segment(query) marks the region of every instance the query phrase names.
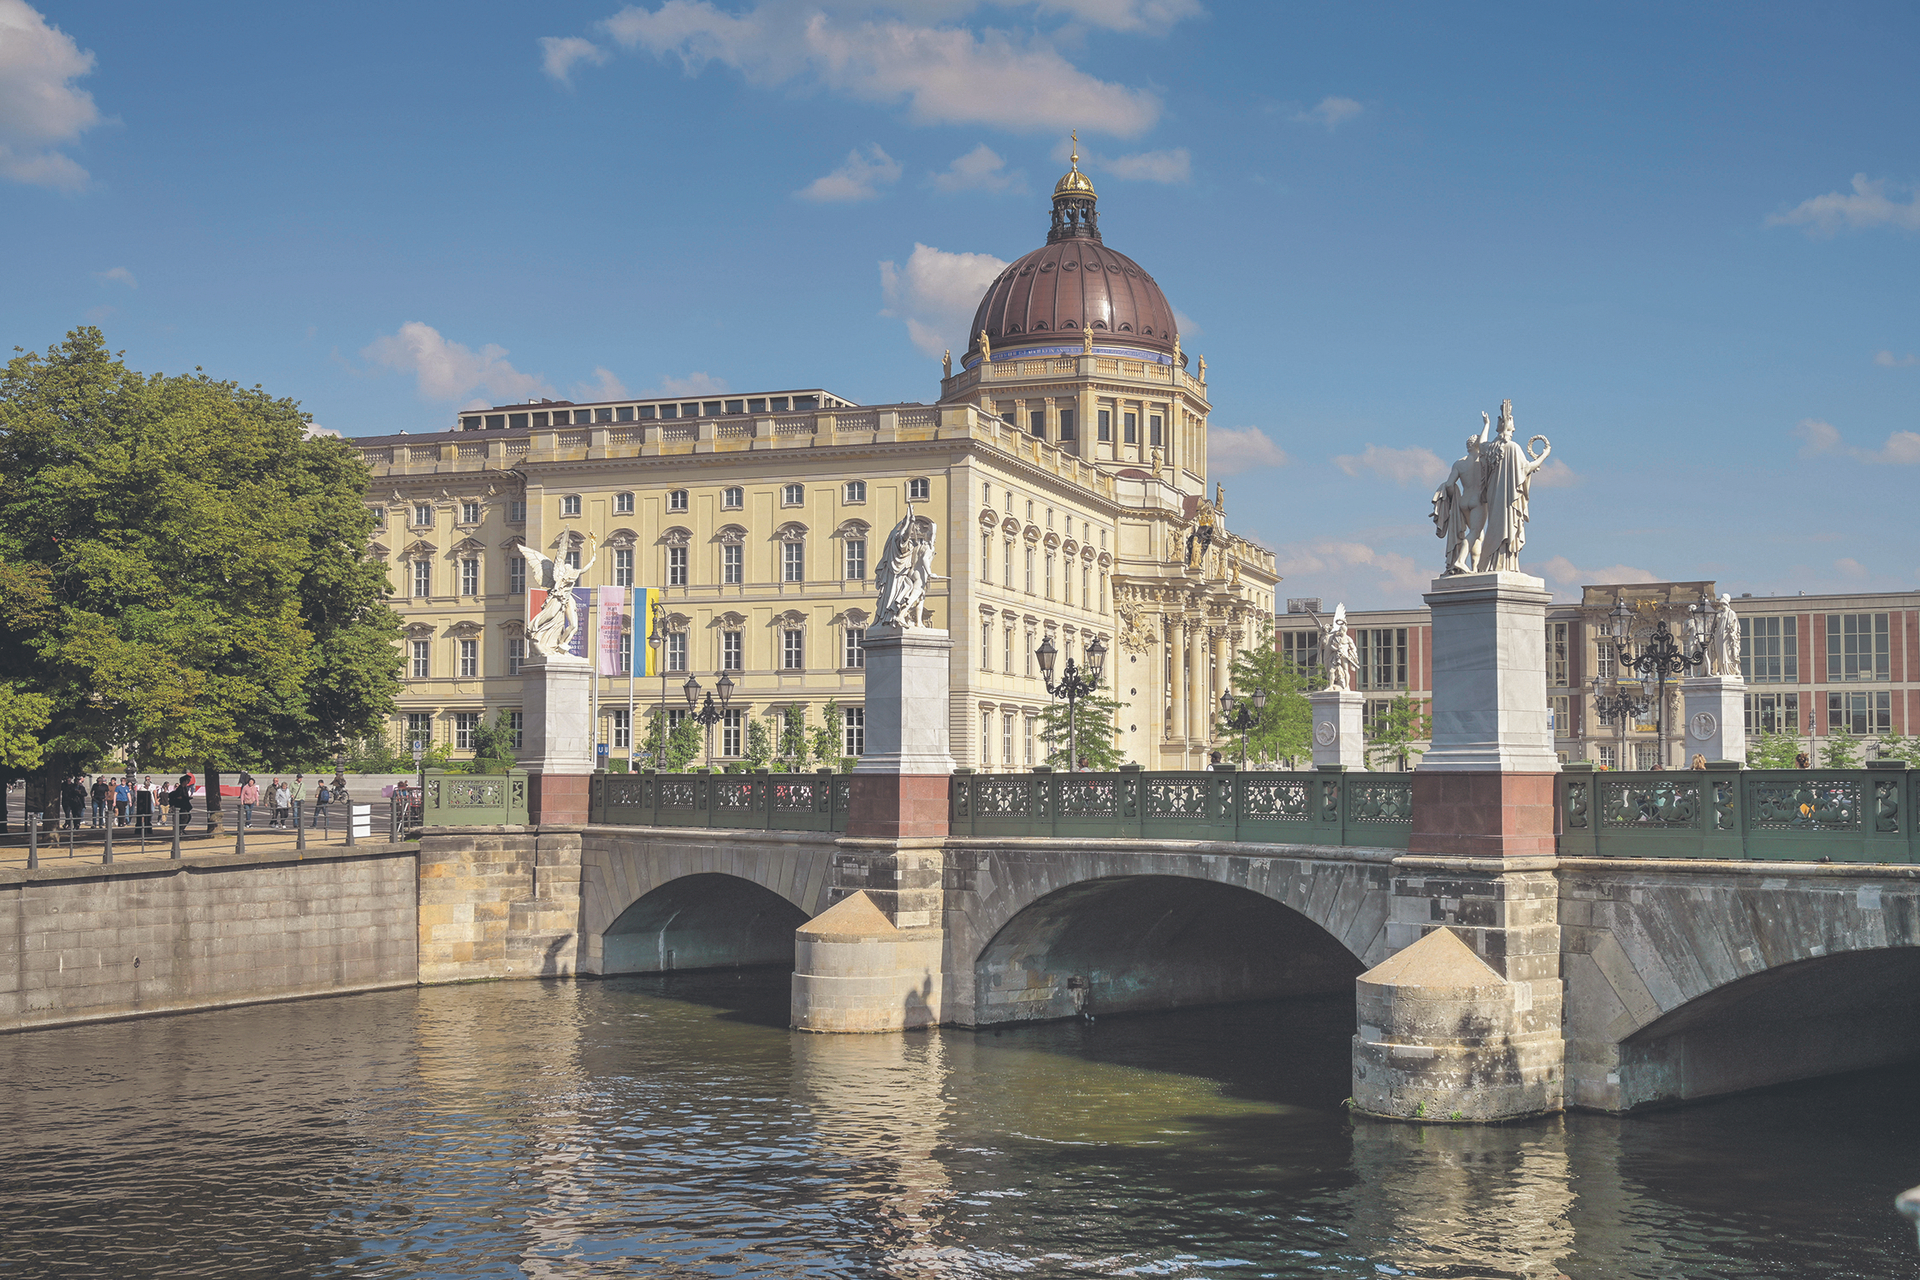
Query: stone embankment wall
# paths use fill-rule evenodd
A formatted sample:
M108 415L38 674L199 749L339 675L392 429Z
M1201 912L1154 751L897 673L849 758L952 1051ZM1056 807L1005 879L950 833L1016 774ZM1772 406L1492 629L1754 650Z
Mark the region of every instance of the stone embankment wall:
M412 846L368 846L347 852L195 856L178 861L132 860L109 866L76 863L0 871L0 1030L14 1030L412 985L416 982L416 855Z
M571 976L577 972L580 944L581 827L550 824L538 827L431 828L419 841L418 940L419 981L424 984L490 979Z

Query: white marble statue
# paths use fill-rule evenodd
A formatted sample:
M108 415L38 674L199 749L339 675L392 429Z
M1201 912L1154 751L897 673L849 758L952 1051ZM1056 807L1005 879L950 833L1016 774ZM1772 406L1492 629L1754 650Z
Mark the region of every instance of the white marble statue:
M1357 647L1348 630L1343 603L1338 603L1330 621L1324 621L1316 614L1309 612L1320 632L1321 660L1328 674L1328 689L1343 691L1351 690L1358 663Z
M1432 517L1437 535L1445 540L1445 564L1443 575L1473 573L1477 562L1482 530L1486 516L1484 472L1482 458L1487 433L1484 425L1482 433L1466 437L1466 454L1454 463L1442 486L1433 495Z
M591 536L586 539L582 565L577 568L569 566L564 559L557 561L524 544L516 546L532 570L535 582L547 592L546 599L526 628L526 635L536 653L549 659L569 659L573 639L580 629L580 616L571 590L595 560L595 540Z
M1519 558L1525 539L1531 479L1548 458L1552 447L1546 437L1535 434L1524 447L1515 441L1511 401L1503 399L1494 441L1482 446L1481 453L1486 510L1477 565L1478 572L1520 571ZM1545 446L1537 456L1529 451L1535 440Z
M1713 613L1708 655L1710 670L1716 675L1734 677L1740 676L1741 645L1738 615L1735 611L1730 593L1723 593Z
M888 536L876 569L876 582L878 589L876 626L906 629L924 626L924 602L929 583L934 579L935 526L932 520L915 516L910 502L906 513Z

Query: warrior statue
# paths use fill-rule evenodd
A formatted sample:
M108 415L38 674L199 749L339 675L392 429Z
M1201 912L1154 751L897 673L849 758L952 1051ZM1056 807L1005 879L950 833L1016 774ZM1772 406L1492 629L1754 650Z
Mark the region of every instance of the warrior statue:
M889 535L876 569L876 582L878 589L876 626L906 629L924 626L924 602L928 585L934 578L935 527L932 521L923 517L917 519L909 502L906 513Z
M580 629L580 618L572 589L595 560L595 540L590 535L586 540L583 563L577 568L569 566L565 560L555 561L523 543L516 546L532 570L535 581L547 592L544 602L526 628L527 636L537 654L550 659L570 659L573 639Z
M1350 690L1358 664L1357 646L1349 633L1343 603L1338 603L1330 622L1322 620L1317 614L1308 611L1320 633L1321 660L1328 674L1328 689L1340 691Z
M1534 435L1525 448L1515 441L1511 400L1503 400L1494 441L1480 448L1486 509L1477 565L1478 572L1520 571L1519 558L1525 539L1525 526L1529 517L1530 480L1547 459L1552 446L1545 436ZM1529 451L1536 440L1544 446L1537 455Z
M1445 540L1445 565L1443 575L1466 574L1474 571L1486 515L1483 468L1481 458L1487 432L1484 424L1482 433L1466 437L1466 454L1454 463L1442 486L1433 495L1432 517L1437 535Z
M1710 668L1716 675L1736 677L1740 675L1741 644L1738 615L1735 611L1730 593L1723 593L1713 612L1709 653Z

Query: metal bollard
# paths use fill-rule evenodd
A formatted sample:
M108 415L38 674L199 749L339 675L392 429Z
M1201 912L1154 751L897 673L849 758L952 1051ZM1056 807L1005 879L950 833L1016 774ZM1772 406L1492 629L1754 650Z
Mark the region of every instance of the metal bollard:
M102 865L111 865L114 861L113 838L113 811L109 808L104 818L103 854Z
M301 820L300 810L301 806L297 803L293 809L293 822L296 838L296 851L304 851L306 847L306 829Z
M38 840L39 814L30 811L25 814L27 827L28 845L28 855L27 866L29 870L37 869L39 862Z
M171 859L178 860L182 858L181 840L184 814L178 809L172 809L172 815L171 850L170 855Z
M237 822L235 830L236 840L235 851L236 855L244 855L246 851L246 830L247 824L243 817L241 821Z

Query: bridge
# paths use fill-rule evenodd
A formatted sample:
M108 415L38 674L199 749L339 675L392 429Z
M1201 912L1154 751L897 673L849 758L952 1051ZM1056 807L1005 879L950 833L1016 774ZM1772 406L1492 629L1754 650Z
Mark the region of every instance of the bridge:
M1569 767L1551 778L1554 824L1535 854L1495 856L1413 851L1418 773L1262 772L954 775L948 782L947 834L889 839L847 834L854 797L846 775L593 775L584 822L516 826L487 811L473 782L433 778L421 851L421 980L540 975L615 975L777 964L791 969L795 1027L840 1032L966 1027L1340 992L1356 998L1356 1100L1421 1118L1488 1118L1568 1106L1625 1112L1920 1055L1920 835L1913 827L1920 773L1898 765L1853 771L1601 773Z

